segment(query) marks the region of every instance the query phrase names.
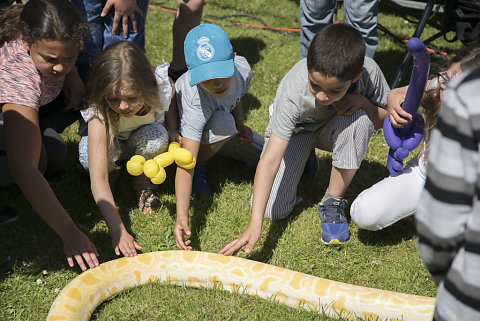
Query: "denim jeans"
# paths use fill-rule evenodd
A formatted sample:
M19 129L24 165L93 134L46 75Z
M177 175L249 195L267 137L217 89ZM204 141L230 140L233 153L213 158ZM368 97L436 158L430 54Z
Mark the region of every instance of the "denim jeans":
M133 27L129 21L129 27L128 38L123 38L123 28L120 22L116 34L112 34L114 13L115 13L113 6L104 18L100 16L106 1L96 0L71 0L84 18L88 22L89 30L84 40L84 49L80 54L78 58L77 65L81 78L86 81L91 64L95 58L103 49L109 45L119 41L130 41L135 43L145 52L145 15L149 0L137 0L137 4L143 13L143 17L136 13L135 14L137 25L137 32L133 33Z
M378 0L344 0L345 22L359 30L365 39L366 49L366 56L373 58L378 45L377 23L378 15ZM300 40L300 60L306 57L310 43L317 32L327 25L333 23L333 17L336 0L300 0L300 23L301 27Z

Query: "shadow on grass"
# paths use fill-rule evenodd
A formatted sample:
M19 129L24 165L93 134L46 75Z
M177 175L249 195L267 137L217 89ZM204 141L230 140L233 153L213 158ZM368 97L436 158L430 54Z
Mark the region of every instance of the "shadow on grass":
M260 62L263 58L260 53L266 46L265 42L257 38L247 37L242 37L238 38L232 38L231 41L234 52L238 55L246 58L250 66L253 67L256 63Z
M246 116L248 115L250 110L254 110L262 108L261 107L261 102L253 95L249 93L247 93L243 96L242 101L242 106L244 117L244 121L247 121L248 117Z
M396 223L389 227L379 231L371 231L359 229L358 234L358 238L360 242L366 245L376 245L381 246L398 244L406 240L412 239L417 235L415 226L412 219L407 218Z
M209 196L201 196L199 197L194 197L191 202L191 206L194 210L193 215L190 219L190 226L192 234L191 234L190 238L192 248L195 250L202 251L201 247L200 236L201 232L205 227L207 219L207 213L213 202L213 197Z
M275 249L286 228L292 222L307 208L318 203L328 187L331 169L331 158L328 156L322 156L318 158L318 170L316 178L302 178L299 183L297 192L297 196L302 197L303 201L296 205L290 215L286 218L282 220L272 222L262 247L258 250L256 250L247 258L263 262L268 262L272 257ZM254 169L249 169L239 162L234 160L227 160L219 157L213 159L209 166L212 168L221 168L210 175L209 180L213 187L222 186L226 180L236 183L244 182L253 183ZM379 181L389 174L384 166L376 162L364 161L360 169L351 184L345 196L350 204L360 192ZM388 229L386 231L379 234L369 236L365 231L361 231L359 236L362 242L370 241L370 244L392 244L397 243L406 238L411 238L414 231L407 226L404 228L396 229L394 233ZM205 216L199 215L198 223L203 226L205 222ZM222 173L229 173L228 176L222 176Z
M63 244L61 238L38 216L17 186L13 184L9 187L0 189L0 199L15 209L20 217L15 223L0 227L0 280L3 280L10 271L17 270L24 274L38 275L42 270L60 270L68 268L63 250ZM79 229L84 232L91 231L97 223L104 220L92 196L88 174L77 170L78 158L78 144L71 142L67 143L68 153L64 168L66 175L66 180L53 186L52 189L57 198ZM131 188L130 180L125 171L120 169L120 175L114 191L114 197L118 206L121 218L127 230L133 236L129 214L130 209L137 206L135 195ZM100 255L99 259L100 263L116 258L109 233L92 231L87 234L91 241L96 247ZM81 272L76 263L73 271Z
M190 205L193 210L193 214L190 218L190 226L192 233L190 239L192 248L195 250L201 251L201 245L199 236L204 228L207 220L207 214L213 203L213 198L215 194L222 194L222 187L228 182L230 182L238 185L246 182L252 185L255 172L255 168L250 168L246 166L241 162L234 159L226 158L218 156L214 156L208 161L207 165L208 171L207 176L207 180L212 189L213 195L209 196L192 197ZM173 213L173 217L175 217L176 209Z
M254 250L254 252L247 257L248 259L268 263L273 258L274 251L277 246L279 240L282 236L284 232L288 225L296 219L300 213L304 210L304 206L297 205L293 210L291 214L286 217L285 219L277 221L272 221L268 232L264 242L262 246L259 250Z
M389 175L388 171L384 165L377 162L363 160L360 168L355 175L346 192L345 197L350 205L353 202L359 193L360 194L364 190L370 187L381 180Z
M291 223L295 221L300 214L308 208L318 203L320 199L323 195L328 185L331 167L331 159L328 157L320 157L318 161L319 168L317 177L313 178L302 178L298 185L297 196L302 198L301 202L295 205L291 213L284 219L271 222L269 229L262 247L251 254L247 257L249 259L264 262L269 262L273 256L276 247L285 230Z

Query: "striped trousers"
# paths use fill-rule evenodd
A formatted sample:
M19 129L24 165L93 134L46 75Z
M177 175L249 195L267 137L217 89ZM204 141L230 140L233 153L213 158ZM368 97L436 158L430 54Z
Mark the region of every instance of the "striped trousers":
M280 220L289 215L295 205L301 201L297 196L297 187L302 175L307 160L313 148L317 148L332 152L332 166L341 169L358 169L368 148L368 143L374 132L374 126L363 109L359 109L351 116L336 115L322 127L314 131L306 131L293 134L289 142L273 184L264 215L265 219ZM267 127L265 134L262 156L266 148L272 130Z

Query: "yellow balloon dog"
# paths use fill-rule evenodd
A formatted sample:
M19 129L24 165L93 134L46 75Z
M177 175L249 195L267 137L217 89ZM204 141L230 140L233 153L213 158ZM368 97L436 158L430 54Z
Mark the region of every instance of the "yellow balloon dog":
M371 320L421 321L432 320L434 304L434 298L387 291L348 284L321 278L267 264L238 257L195 251L162 251L142 254L132 257L125 257L104 263L96 268L85 271L69 283L60 293L52 304L47 319L51 321L68 320L88 320L97 306L110 297L120 292L146 283L155 281L177 285L202 288L209 287L219 287L227 291L245 293L262 298L273 298L276 302L298 307L318 311L332 317L341 317L351 320L361 317Z
M142 174L150 178L151 182L154 184L160 184L164 182L166 178L166 171L163 169L174 162L179 166L188 169L195 168L196 160L188 149L181 148L179 143L175 142L171 142L168 148L168 151L159 155L152 159L146 160L142 155L133 155L126 165L127 172L134 176L138 176Z

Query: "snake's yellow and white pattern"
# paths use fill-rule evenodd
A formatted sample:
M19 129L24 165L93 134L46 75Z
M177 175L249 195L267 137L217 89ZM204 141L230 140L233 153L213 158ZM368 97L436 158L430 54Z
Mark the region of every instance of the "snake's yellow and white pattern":
M419 321L432 319L434 304L434 298L399 293L352 285L313 276L279 267L247 259L204 252L188 251L162 251L143 254L129 258L122 258L104 263L94 269L87 270L69 283L61 292L51 306L47 320L53 321L66 320L88 320L96 307L108 298L120 292L148 282L163 282L194 287L219 287L229 291L238 291L263 298L273 298L277 301L291 306L317 310L334 317L339 315L354 320L356 316L382 320L411 320Z

